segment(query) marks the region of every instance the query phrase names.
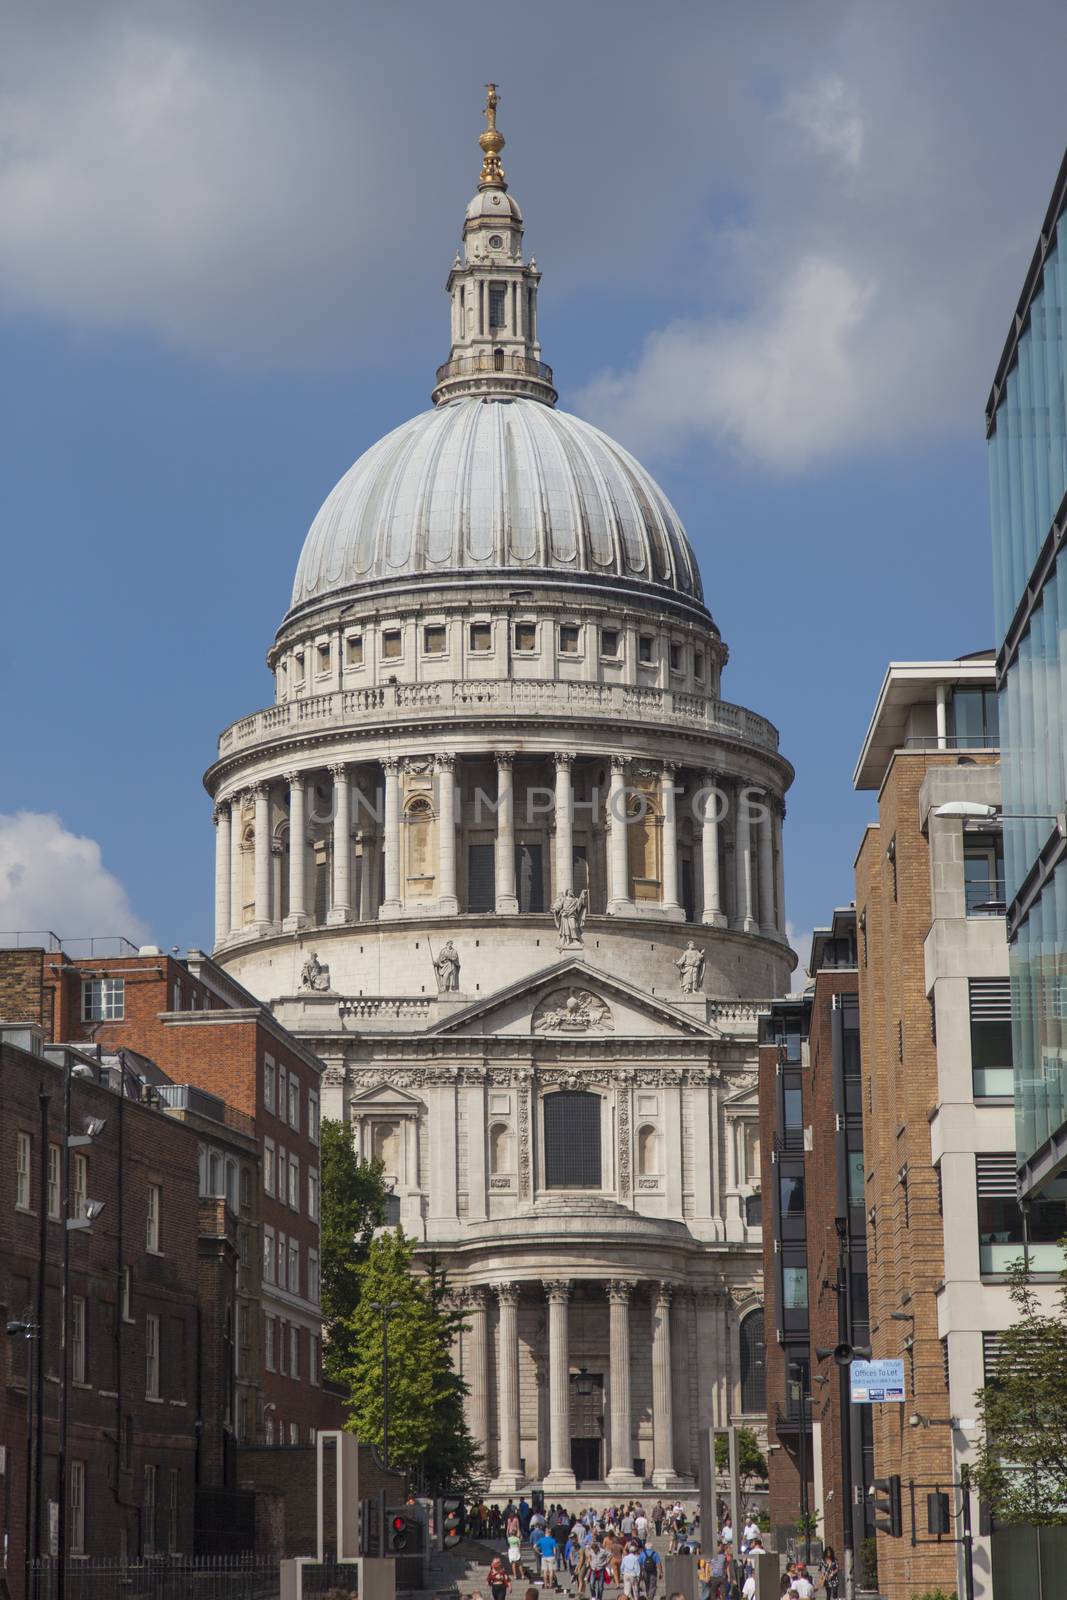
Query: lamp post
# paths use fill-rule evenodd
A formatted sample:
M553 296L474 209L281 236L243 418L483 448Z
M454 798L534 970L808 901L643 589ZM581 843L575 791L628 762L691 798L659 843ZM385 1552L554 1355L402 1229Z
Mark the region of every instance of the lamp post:
M392 1313L401 1309L400 1302L394 1300L389 1302L377 1301L370 1302L371 1308L380 1314L382 1323L383 1381L383 1447L382 1454L384 1470L389 1470L389 1438L388 1434L389 1414L388 1319Z

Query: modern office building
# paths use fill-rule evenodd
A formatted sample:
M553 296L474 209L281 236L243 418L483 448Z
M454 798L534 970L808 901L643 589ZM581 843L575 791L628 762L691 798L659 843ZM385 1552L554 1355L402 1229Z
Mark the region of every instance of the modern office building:
M1016 1135L1020 1190L1024 1196L1067 1194L1067 838L1062 816L1067 800L1067 658L1062 635L1067 617L1067 560L1060 557L1067 530L1067 258L1067 237L1059 236L1067 203L1067 156L1059 172L987 403L997 659L1001 707L1007 919L1012 989Z
M855 788L877 793L878 820L866 829L855 864L871 1345L875 1356L904 1359L905 1401L872 1407L876 1476L901 1475L904 1487L904 1537L877 1536L880 1592L894 1600L937 1585L965 1593L955 1544L928 1544L925 1495L934 1485L955 1486L979 1439L975 1397L995 1368L998 1335L1013 1319L1006 1269L1023 1248L1023 1220L1015 1188L1009 985L1000 826L1000 785L993 656L990 652L953 661L890 664L854 775ZM1063 1206L1034 1208L1035 1264L1051 1277L1059 1259L1054 1240L1065 1230ZM976 1540L975 1600L990 1600L997 1554L984 1534ZM952 1489L957 1514L963 1494Z

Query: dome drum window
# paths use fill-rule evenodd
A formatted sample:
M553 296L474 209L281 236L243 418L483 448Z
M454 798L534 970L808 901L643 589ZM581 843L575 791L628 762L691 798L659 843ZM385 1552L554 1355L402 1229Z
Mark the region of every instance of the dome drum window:
M514 628L514 647L517 652L534 652L537 648L537 623L525 620L516 622Z
M652 635L641 634L638 640L638 660L641 665L655 665L655 639Z
M445 624L432 624L424 626L423 632L423 649L425 655L445 655L447 647L447 630Z
M567 654L578 655L580 650L580 630L577 624L561 624L559 630L559 650L561 654Z
M382 634L382 659L387 660L401 659L403 653L402 644L402 632L398 629L387 629Z
M345 666L353 668L362 667L364 659L364 647L362 635L352 634L345 637Z
M612 628L602 628L600 635L600 650L601 656L610 659L617 659L620 655L620 635L619 630Z
M471 651L480 653L489 652L492 648L493 643L492 632L492 624L488 622L471 622L469 629L469 643Z

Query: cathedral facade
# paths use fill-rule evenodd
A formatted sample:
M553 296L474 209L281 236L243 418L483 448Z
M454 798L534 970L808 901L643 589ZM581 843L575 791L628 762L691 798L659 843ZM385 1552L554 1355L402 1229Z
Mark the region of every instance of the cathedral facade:
M216 818L216 957L327 1062L322 1112L346 1120L360 1153L383 1160L405 1231L442 1261L467 1319L457 1358L470 1388L470 1419L495 1494L538 1486L557 1498L599 1484L615 1492L684 1490L696 1476L698 1428L737 1420L761 1427L763 1349L756 1020L761 1003L786 989L794 959L785 939L781 825L791 770L766 719L720 697L727 650L705 602L695 556L667 495L634 458L587 422L561 411L538 338L539 269L524 254L522 213L506 185L491 87L480 179L448 281L452 341L427 410L371 446L328 496L305 539L289 609L269 653L274 703L225 729L206 779Z

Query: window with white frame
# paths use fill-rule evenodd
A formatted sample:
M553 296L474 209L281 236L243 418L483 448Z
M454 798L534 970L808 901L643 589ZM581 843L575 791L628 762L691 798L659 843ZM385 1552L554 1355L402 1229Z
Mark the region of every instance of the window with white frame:
M300 1351L299 1328L295 1325L290 1325L289 1376L294 1379L298 1379L300 1374Z
M29 1210L31 1195L32 1139L28 1133L20 1132L16 1134L16 1206L20 1209Z
M103 1021L124 1020L125 978L110 978L103 977L83 980L82 989L82 1021Z
M308 1374L309 1382L313 1385L318 1386L320 1382L319 1367L319 1337L313 1332L309 1332L308 1339L309 1352L308 1357Z
M273 1140L265 1138L263 1144L263 1181L265 1194L274 1195L275 1149Z
M267 1370L273 1372L276 1366L275 1340L276 1332L276 1318L267 1315L264 1321L264 1360Z
M161 1185L149 1183L147 1188L146 1231L146 1248L149 1253L160 1254L160 1242Z
M320 1210L320 1189L319 1172L317 1168L308 1168L308 1215L313 1220L319 1220Z
M178 981L175 981L172 987L172 1012L180 1012L183 1008L183 993L181 985Z
M300 1082L294 1075L290 1073L289 1084L288 1119L291 1127L297 1132L300 1128Z
M278 1200L284 1202L287 1194L287 1153L285 1147L279 1145L277 1153L277 1165L275 1194Z
M317 1251L309 1250L308 1255L307 1277L308 1281L307 1285L308 1299L317 1304L320 1298L320 1279L319 1256Z
M122 1294L122 1308L121 1313L123 1320L127 1322L131 1321L132 1276L130 1267L126 1265L123 1269Z
M289 1439L290 1445L299 1445L299 1425L295 1422L289 1422Z
M318 1092L309 1089L308 1096L308 1135L312 1143L318 1145L320 1138L320 1104Z
M158 1485L158 1467L153 1464L146 1464L143 1473L142 1514L142 1547L144 1555L154 1554L156 1543L157 1493Z
M287 1280L287 1238L284 1232L279 1232L277 1238L277 1282L279 1287L284 1288Z
M179 1553L180 1543L181 1472L180 1468L172 1467L169 1472L168 1529L168 1552L172 1555Z
M81 1296L72 1296L70 1325L71 1333L71 1376L73 1383L86 1383L86 1299Z
M288 1369L287 1365L288 1359L288 1324L283 1320L279 1319L276 1347L279 1372L283 1375L287 1375ZM281 1438L284 1440L284 1429Z
M145 1320L146 1395L150 1399L160 1399L160 1319L157 1314L147 1313Z
M70 1214L72 1218L85 1219L88 1193L88 1158L82 1153L73 1153L71 1169L71 1199Z
M68 1475L69 1492L68 1497L69 1516L67 1534L67 1549L72 1556L83 1556L85 1552L85 1508L86 1464L84 1460L72 1459L69 1464Z
M264 1058L263 1073L263 1094L265 1109L273 1114L276 1106L276 1072L274 1059L267 1054Z
M288 1290L295 1295L300 1293L299 1270L299 1243L291 1238L288 1242Z
M288 1159L288 1202L291 1209L300 1210L300 1167L299 1158L290 1152Z
M55 1220L60 1219L61 1211L60 1158L61 1154L60 1147L55 1144L50 1144L48 1159L48 1179L47 1212L49 1218Z
M263 1277L266 1282L271 1284L275 1283L275 1235L273 1227L265 1225L263 1231Z
M228 1208L236 1215L238 1208L238 1166L235 1158L227 1157L225 1164L225 1195Z
M284 1064L278 1063L278 1080L277 1113L280 1119L285 1120L287 1113L288 1098L287 1077L287 1069Z

